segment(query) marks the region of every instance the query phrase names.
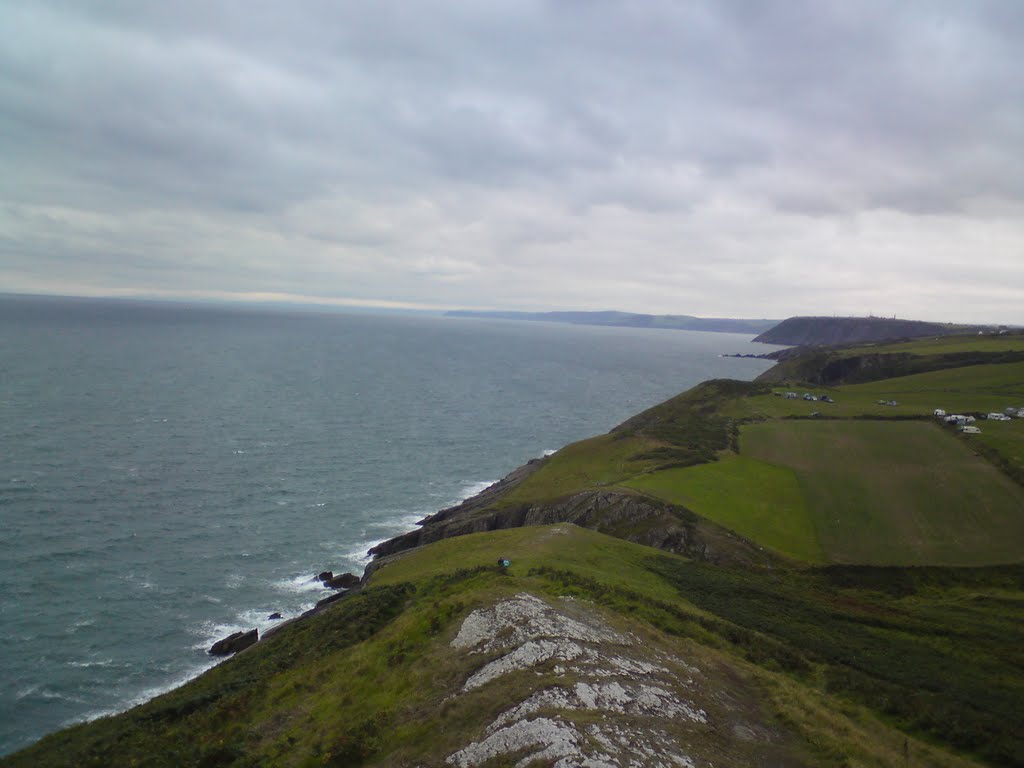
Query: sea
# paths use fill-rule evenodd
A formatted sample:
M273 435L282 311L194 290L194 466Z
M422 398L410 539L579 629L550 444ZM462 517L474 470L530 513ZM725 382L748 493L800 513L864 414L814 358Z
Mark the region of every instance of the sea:
M272 612L294 617L328 594L314 576L324 570L362 572L371 545L410 529L423 517L472 495L527 461L609 428L707 378L753 378L772 364L765 360L722 356L770 351L743 335L460 318L426 314L374 314L133 301L0 295L0 755L16 750L61 727L125 710L185 682L217 663L206 652L214 641L236 630L273 627Z

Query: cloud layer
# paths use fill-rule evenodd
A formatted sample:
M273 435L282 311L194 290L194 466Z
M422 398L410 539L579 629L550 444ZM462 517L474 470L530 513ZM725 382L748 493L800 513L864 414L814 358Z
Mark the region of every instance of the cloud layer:
M1024 6L1016 2L781 2L468 2L183 2L155 4L0 1L5 40L0 60L0 285L20 291L181 296L258 296L520 309L586 308L742 316L841 313L1024 323L1024 65L1017 42L1024 37Z

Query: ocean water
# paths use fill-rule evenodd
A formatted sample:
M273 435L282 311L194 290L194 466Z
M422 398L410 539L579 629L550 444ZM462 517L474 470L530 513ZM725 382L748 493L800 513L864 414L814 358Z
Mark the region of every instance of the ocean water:
M238 628L270 628L272 611L294 616L327 594L311 577L323 569L362 571L368 546L412 527L416 520L476 492L526 461L578 439L606 431L626 418L709 377L753 378L771 363L719 355L770 350L740 335L591 327L409 315L332 314L147 303L0 296L0 737L0 755L13 751L60 727L138 704L213 666L205 651L214 640Z

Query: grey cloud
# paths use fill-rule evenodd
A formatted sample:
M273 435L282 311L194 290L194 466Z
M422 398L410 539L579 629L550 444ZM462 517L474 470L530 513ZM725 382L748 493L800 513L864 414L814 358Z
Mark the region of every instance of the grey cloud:
M538 302L548 283L590 270L573 301L625 307L661 291L670 312L674 287L659 284L658 274L696 275L720 292L708 311L729 312L726 284L767 260L811 258L795 231L850 219L899 211L922 225L900 229L898 237L922 240L927 216L974 216L978 201L1002 201L1010 210L1024 202L1024 78L1017 45L1024 33L1024 13L1014 0L963 3L946 0L850 3L807 0L767 4L741 2L498 2L362 3L315 0L297 6L271 2L0 2L0 16L10 36L0 52L0 203L94 216L92 230L22 220L1 264L30 275L32 262L52 264L87 252L119 287L141 279L131 260L175 272L174 226L200 263L194 279L224 290L284 285L295 291L365 291L361 296L480 303L470 294L491 291L506 304ZM646 248L642 270L651 290L624 278ZM783 299L793 285L767 272ZM1014 244L1021 234L1010 227L999 229ZM120 259L103 259L103 242Z

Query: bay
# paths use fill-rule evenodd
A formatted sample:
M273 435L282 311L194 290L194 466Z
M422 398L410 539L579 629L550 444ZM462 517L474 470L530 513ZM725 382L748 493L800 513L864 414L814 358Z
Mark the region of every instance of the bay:
M771 362L719 356L769 351L747 336L393 314L333 313L101 300L0 296L0 680L0 755L13 751L64 725L127 708L183 681L213 665L205 651L214 640L236 629L273 626L269 613L298 614L326 594L311 576L323 569L362 571L368 546L412 527L423 516L474 493L531 458L610 428L637 412L710 377L753 378Z

